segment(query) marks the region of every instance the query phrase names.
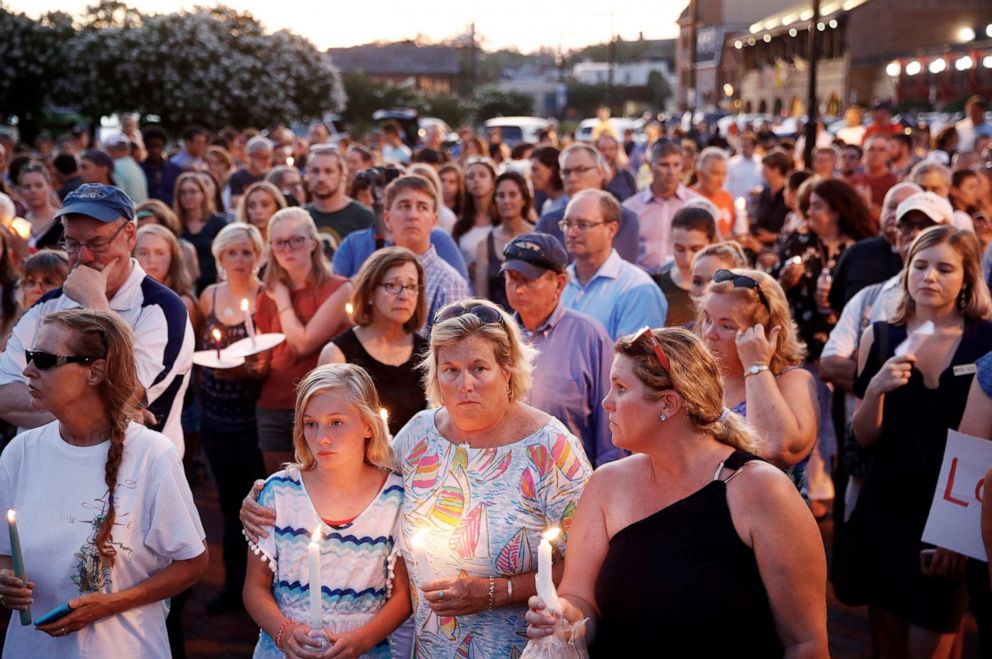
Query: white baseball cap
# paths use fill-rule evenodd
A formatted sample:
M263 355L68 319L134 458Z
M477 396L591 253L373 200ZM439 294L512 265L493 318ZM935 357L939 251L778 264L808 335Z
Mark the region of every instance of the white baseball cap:
M899 204L896 211L897 223L907 213L911 211L921 211L937 224L952 224L954 211L949 201L933 192L926 191L913 194L908 197Z

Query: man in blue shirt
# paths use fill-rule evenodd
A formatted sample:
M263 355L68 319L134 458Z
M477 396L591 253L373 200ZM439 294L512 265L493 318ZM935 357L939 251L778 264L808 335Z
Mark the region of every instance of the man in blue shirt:
M559 300L568 278L566 267L568 256L556 238L542 233L525 233L514 238L504 249L505 260L501 270L506 276L505 291L526 340L539 351L533 370L533 383L526 402L562 421L583 443L588 459L596 466L623 456L622 451L613 445L608 416L601 403L610 387L609 374L613 353L612 343L601 323L589 316L566 308Z
M569 279L562 296L562 303L569 308L586 313L600 321L612 339L635 332L645 325L654 328L664 327L667 313L667 302L660 290L643 270L620 257L613 245L620 223L620 205L611 194L602 190L584 190L573 197L566 208L560 227L564 236L566 249L574 261L568 268Z
M333 256L333 270L335 274L350 278L355 276L367 258L380 248L394 245L391 236L387 235L385 229L379 230L374 226L367 229L353 232L347 235L338 247ZM468 273L464 258L450 234L439 228L434 228L430 234L430 242L435 248L439 257L450 265L468 282Z

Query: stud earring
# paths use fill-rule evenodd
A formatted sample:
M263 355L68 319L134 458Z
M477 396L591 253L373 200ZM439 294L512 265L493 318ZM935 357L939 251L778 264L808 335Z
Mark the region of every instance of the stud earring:
M667 420L667 416L665 414L661 414L659 417L659 419L661 422L665 422Z

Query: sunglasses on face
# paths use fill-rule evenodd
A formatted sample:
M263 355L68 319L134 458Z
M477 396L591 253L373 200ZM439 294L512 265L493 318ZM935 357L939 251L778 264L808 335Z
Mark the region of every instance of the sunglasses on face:
M455 304L440 311L435 317L435 324L439 323L468 314L474 316L486 324L498 324L505 327L505 321L503 315L494 308L478 304L467 307Z
M654 353L659 363L666 372L670 372L670 362L665 351L649 326L643 326L637 333L631 342L636 343L645 340Z
M736 274L729 270L725 269L721 269L716 271L713 277L713 282L720 283L730 281L735 288L739 288L752 289L757 293L759 300L766 308L770 313L770 305L758 282L753 278L743 275Z
M58 355L42 351L25 350L26 359L26 363L34 363L35 367L40 371L46 371L54 367L72 363L89 364L97 359L93 357Z

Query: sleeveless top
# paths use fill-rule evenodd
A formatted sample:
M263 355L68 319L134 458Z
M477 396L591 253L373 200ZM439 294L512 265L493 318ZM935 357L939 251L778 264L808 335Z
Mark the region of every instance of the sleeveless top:
M672 272L675 267L674 262L663 267L659 273L650 275L652 279L661 290L668 304L668 309L665 323L666 327L684 326L695 321L696 307L688 290L682 288L675 283L672 277Z
M247 377L236 379L217 379L215 369L201 368L200 393L201 413L203 424L209 428L221 429L226 432L237 431L252 427L255 423L255 408L261 387L261 380ZM216 288L214 288L211 310L206 318L201 332L200 345L203 350L216 348L211 333L216 327L221 333L221 348L247 337L247 328L244 322L233 325L226 325L219 320L216 314Z
M597 635L589 650L592 657L660 657L729 656L782 657L783 651L753 550L738 537L727 502L726 483L738 475L744 464L761 458L736 449L718 468L712 481L692 494L620 530L612 538L595 584L595 598L601 612ZM723 467L735 470L729 477L719 479Z
M332 342L340 349L348 363L357 365L365 369L373 381L379 394L382 405L389 411L389 433L395 436L414 415L427 407L426 396L417 365L423 357L428 347L428 340L415 333L413 335L413 350L410 357L404 364L397 366L383 364L370 355L355 334L354 327L349 329L333 338Z
M505 291L505 274L500 271L503 261L500 254L499 256L495 249L494 232L492 231L485 237L488 257L488 265L487 278L489 290L488 298L493 302L499 305L509 313L513 312L509 304Z
M808 494L808 486L807 467L813 449L796 464L781 470L790 478L804 500L808 503L809 499ZM747 407L746 399L730 409L731 411L738 414L746 419ZM783 369L776 377L776 379L781 375L785 373L803 367L799 366L790 366Z

